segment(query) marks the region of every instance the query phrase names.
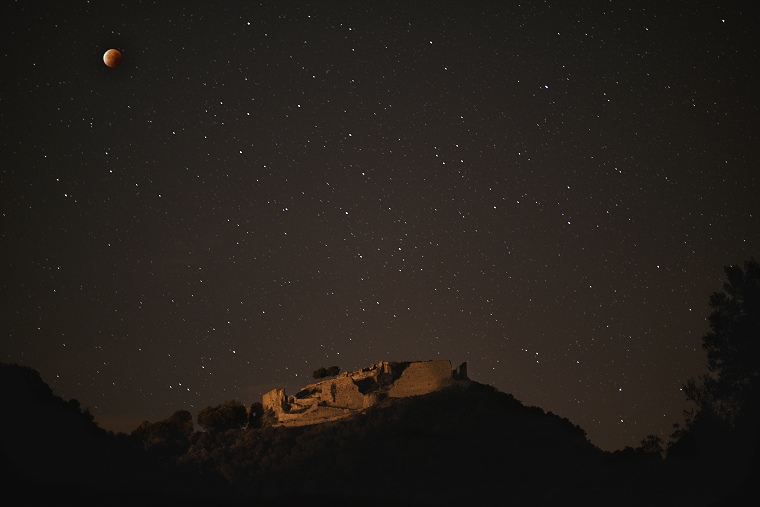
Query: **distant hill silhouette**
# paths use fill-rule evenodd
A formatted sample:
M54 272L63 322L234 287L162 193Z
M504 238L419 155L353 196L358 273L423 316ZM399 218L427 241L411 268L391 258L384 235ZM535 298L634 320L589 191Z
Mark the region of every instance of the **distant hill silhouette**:
M78 505L109 503L119 505L136 505L148 498L161 498L182 493L197 494L198 488L193 489L193 478L179 476L166 469L166 463L151 459L139 441L123 434L115 435L99 428L88 411L82 411L77 400L66 401L55 395L36 370L27 367L0 363L0 405L2 412L0 419L0 478L5 492L18 491L25 502L54 501L58 503L70 500Z
M567 420L536 407L526 407L513 397L474 381L422 396L385 400L363 413L343 420L303 427L271 427L192 433L187 426L187 412L180 411L163 421L143 424L130 435L109 433L99 428L75 400L67 402L54 395L36 371L24 366L0 364L0 403L3 409L0 421L0 463L5 492L19 492L25 500L125 505L167 504L198 505L391 505L731 505L730 478L716 475L702 463L685 460L664 460L637 452L604 453L589 442L583 430Z

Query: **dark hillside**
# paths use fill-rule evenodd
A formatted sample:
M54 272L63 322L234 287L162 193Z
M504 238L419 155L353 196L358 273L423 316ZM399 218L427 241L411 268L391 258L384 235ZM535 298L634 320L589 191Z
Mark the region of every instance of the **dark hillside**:
M575 489L573 482L601 466L604 461L603 453L587 441L583 430L556 416L546 414L538 408L526 408L512 397L480 384L472 383L466 388L459 387L412 398L386 400L360 416L345 420L302 428L268 428L258 431L200 435L183 460L184 465L211 466L221 470L240 494L270 497L317 498L340 500L370 501L374 504L413 505L470 503L474 501L510 500L535 504L562 495L569 489Z
M673 472L657 458L616 461L589 442L583 430L566 420L538 408L525 406L511 396L473 381L465 387L456 387L422 396L388 400L351 419L300 428L281 427L198 435L181 462L184 466L217 470L227 478L234 491L241 496L289 500L289 504L318 505L351 502L372 505L551 505L581 502L587 505L709 505L711 496L695 496L684 477L675 485L665 477Z
M684 458L664 460L638 451L603 453L586 439L584 431L565 419L536 407L526 407L510 395L473 381L422 396L386 400L356 417L305 427L265 427L191 433L188 429L189 413L181 410L163 421L143 424L129 435L109 433L99 428L75 400L67 402L54 395L35 370L15 365L0 365L0 400L3 410L0 420L0 461L4 491L20 493L28 500L120 505L266 505L274 502L284 505L444 506L453 505L731 505L731 475L719 471L726 468Z
M82 410L77 400L66 401L55 395L36 370L27 367L0 363L0 483L6 493L16 492L28 501L54 501L58 503L70 500L78 505L101 504L105 501L112 505L143 505L147 500L188 493L197 494L199 487L205 488L209 480L199 483L194 478L175 473L167 463L152 459L144 450L141 442L124 434L115 435L100 428L87 410Z
M95 424L92 417L87 411L82 412L77 400L66 401L56 396L35 370L21 366L1 364L0 369L0 399L3 409L3 415L0 421L4 467L9 474L17 476L35 476L47 480L67 483L96 471L100 466L92 460L99 454L98 450L108 443L107 434Z

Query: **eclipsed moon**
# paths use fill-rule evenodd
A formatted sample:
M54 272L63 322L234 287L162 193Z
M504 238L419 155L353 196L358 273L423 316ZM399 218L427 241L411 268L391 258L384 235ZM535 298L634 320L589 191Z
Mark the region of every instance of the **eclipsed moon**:
M122 60L122 54L116 49L110 49L105 52L103 56L103 60L106 65L111 68L115 68L119 66Z

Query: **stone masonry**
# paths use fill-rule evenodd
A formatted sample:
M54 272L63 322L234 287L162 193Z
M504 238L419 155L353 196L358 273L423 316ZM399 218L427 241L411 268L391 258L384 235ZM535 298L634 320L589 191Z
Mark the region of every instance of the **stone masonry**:
M262 403L264 408L273 412L279 425L300 426L336 420L352 415L372 406L386 397L396 398L413 396L425 394L445 388L466 380L466 362L452 371L450 360L438 360L421 362L380 362L360 370L342 373L334 378L308 385L292 396L286 395L283 389L274 389L263 395Z

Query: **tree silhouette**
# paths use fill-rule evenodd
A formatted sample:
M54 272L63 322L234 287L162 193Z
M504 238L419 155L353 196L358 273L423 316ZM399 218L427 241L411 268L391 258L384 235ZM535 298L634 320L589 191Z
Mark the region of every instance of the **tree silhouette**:
M324 378L330 376L337 376L340 372L340 368L337 366L332 366L328 368L321 367L313 372L313 378L318 379Z
M247 428L257 428L261 427L263 418L265 411L263 406L261 402L254 402L246 409L247 415Z
M687 413L686 427L675 432L673 436L678 439L671 447L676 453L695 454L694 446L700 446L710 454L731 452L742 448L746 450L751 449L755 439L757 425L760 420L757 402L760 390L760 266L753 258L744 262L744 268L734 265L724 267L727 278L722 291L713 293L710 297L709 331L702 337L702 346L707 354L708 373L697 378L689 379L683 388L687 398L696 404L696 410Z
M188 410L178 410L166 419L153 423L144 420L130 435L141 442L144 449L149 450L155 454L159 453L165 456L178 455L186 451L194 431L192 415Z
M637 452L646 456L658 459L662 457L663 453L663 445L662 439L658 436L650 434L646 438L642 440L639 448L637 448Z
M728 280L723 286L723 292L713 293L710 297L710 305L713 310L709 317L710 330L702 339L702 347L707 353L708 368L711 374L701 376L698 380L691 379L685 389L688 398L696 403L700 410L708 410L732 426L751 408L760 375L760 265L752 259L744 262L744 269L734 265L724 267Z
M238 429L244 426L248 417L245 405L236 400L226 400L222 404L212 407L210 406L203 409L198 413L197 420L199 425L206 431L224 431L230 429Z

